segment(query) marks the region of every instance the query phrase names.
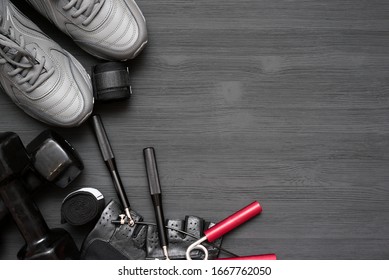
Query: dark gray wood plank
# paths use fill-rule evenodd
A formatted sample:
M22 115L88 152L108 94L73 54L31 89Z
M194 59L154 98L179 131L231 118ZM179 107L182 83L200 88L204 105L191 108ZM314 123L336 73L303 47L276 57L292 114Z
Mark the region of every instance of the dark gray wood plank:
M387 259L389 255L388 243L389 229L389 156L389 79L389 2L356 0L302 1L255 0L173 1L137 1L147 19L150 41L143 53L130 63L134 94L131 101L96 107L102 116L113 145L121 174L133 207L149 220L154 219L147 188L142 152L143 147L152 146L156 148L167 217L182 217L190 213L217 221L254 200L260 201L264 208L263 214L226 236L224 246L242 255L276 252L280 259ZM59 227L59 208L64 195L81 186L97 187L109 200L116 197L90 128L86 124L79 128L57 130L74 144L84 160L86 168L81 177L69 189L41 191L35 197L50 227ZM0 98L1 131L17 131L26 143L46 127L31 119L13 105L3 94ZM83 51L34 12L24 8L26 12L48 33L70 51L88 68L99 61ZM23 241L11 221L0 227L0 259L14 259ZM89 228L76 229L65 225L80 246Z

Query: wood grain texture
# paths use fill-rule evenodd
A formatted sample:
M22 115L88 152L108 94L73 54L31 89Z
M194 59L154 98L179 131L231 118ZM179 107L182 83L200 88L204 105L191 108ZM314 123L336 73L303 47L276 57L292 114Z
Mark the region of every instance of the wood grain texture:
M374 0L285 1L277 0L212 0L164 0L152 1L138 0L139 5L148 21L149 44L140 56L130 62L134 93L130 102L98 106L114 149L120 171L133 207L148 220L154 220L145 174L142 149L148 146L155 146L164 196L166 216L179 218L191 213L217 222L255 199L265 207L263 214L225 237L224 247L243 255L275 252L280 259L389 259L389 253L389 94L389 2ZM78 128L56 130L72 142L82 156L86 168L81 177L67 190L42 190L35 197L50 227L61 227L59 208L64 195L81 186L97 187L109 200L116 197L89 125ZM16 131L26 143L46 127L19 111L3 93L0 97L0 131ZM42 28L76 56L87 69L99 61L79 49L74 43L34 12L24 7L23 11L30 15ZM11 221L0 227L0 259L14 259L23 242ZM79 229L64 225L80 246L89 228Z

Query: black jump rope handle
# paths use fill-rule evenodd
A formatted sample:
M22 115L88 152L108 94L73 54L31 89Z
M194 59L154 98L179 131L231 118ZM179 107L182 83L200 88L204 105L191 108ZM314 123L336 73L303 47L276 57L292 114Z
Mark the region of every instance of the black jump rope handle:
M95 114L92 118L92 125L99 147L104 161L108 169L114 184L115 189L125 211L127 216L131 220L129 221L133 226L133 221L129 211L131 210L129 202L117 168L114 154L111 146L106 132L100 116Z
M143 150L145 164L150 191L151 196L154 208L156 221L159 235L160 244L163 250L166 257L168 257L167 252L168 241L166 232L165 227L165 221L162 204L162 200L161 189L157 166L155 153L154 148L148 147Z

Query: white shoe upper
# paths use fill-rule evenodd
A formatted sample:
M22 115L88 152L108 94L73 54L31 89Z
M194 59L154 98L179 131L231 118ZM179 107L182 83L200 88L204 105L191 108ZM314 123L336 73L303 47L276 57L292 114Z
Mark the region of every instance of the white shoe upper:
M69 127L77 126L87 119L92 112L93 106L93 94L90 80L85 70L76 59L48 37L33 23L17 10L15 6L7 0L0 0L0 82L1 86L11 99L28 114L41 121L54 126Z
M109 60L125 60L133 58L137 55L147 42L147 38L146 23L141 11L133 0L28 0L39 12L50 20L61 30L67 34L82 48L86 51L97 57Z

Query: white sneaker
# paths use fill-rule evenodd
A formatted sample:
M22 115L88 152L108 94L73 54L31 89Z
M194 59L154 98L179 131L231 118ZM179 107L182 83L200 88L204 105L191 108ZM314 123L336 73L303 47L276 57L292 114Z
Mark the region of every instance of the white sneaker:
M77 126L87 119L92 112L93 106L93 95L90 79L86 71L76 59L43 33L40 29L27 18L8 0L0 0L0 84L4 91L13 101L18 106L31 116L41 121L54 126L69 127Z
M134 58L143 48L147 42L147 34L145 18L134 0L26 0L35 8L57 26L61 30L68 35L84 50L97 57L109 60L125 60Z

